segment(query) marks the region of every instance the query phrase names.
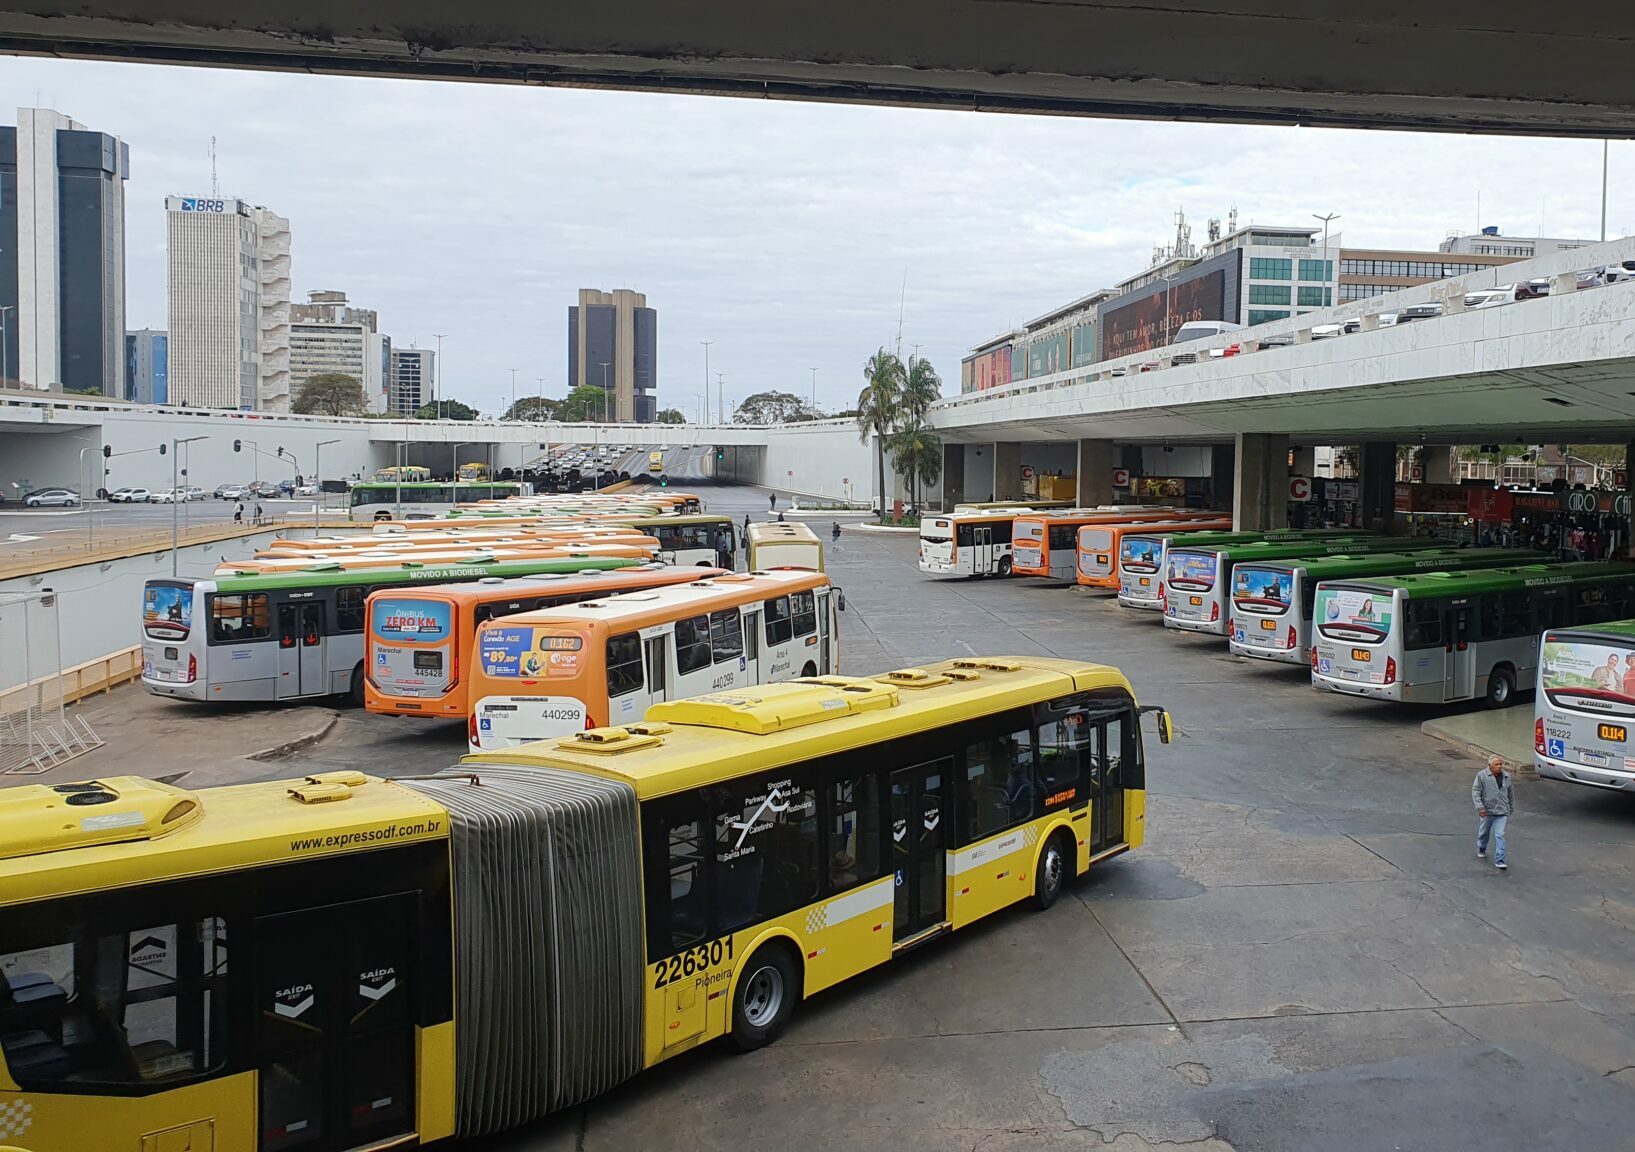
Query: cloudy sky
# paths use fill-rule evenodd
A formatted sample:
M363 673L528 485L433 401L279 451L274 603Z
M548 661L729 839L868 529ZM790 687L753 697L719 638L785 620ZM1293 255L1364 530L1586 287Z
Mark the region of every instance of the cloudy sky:
M395 343L428 345L443 331L447 391L487 410L508 399L513 366L522 390L565 394L567 309L579 287L637 288L659 312L659 402L693 415L704 378L703 339L729 398L772 387L808 394L816 366L820 407L854 402L866 356L901 330L905 353L916 343L956 392L960 356L972 344L1140 270L1183 208L1202 237L1206 219L1237 206L1242 222L1306 224L1314 213L1340 213L1335 228L1354 246L1432 248L1451 230L1471 231L1479 220L1525 236L1598 234L1601 146L1590 142L1126 122L275 74L8 58L0 72L0 107L47 105L127 141L133 158L127 200L129 326L165 326L165 195L209 192L209 138L216 136L221 193L265 205L292 219L294 290L344 289L356 305L375 308ZM1619 142L1612 151L1609 235L1635 228L1635 145Z

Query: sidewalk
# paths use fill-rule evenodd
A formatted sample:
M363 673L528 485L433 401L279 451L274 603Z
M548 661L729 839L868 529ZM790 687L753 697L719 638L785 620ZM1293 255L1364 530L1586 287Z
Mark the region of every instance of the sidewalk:
M0 774L0 787L28 784L57 784L114 775L173 778L183 787L201 787L237 783L277 775L277 766L269 761L322 740L333 728L339 715L334 708L318 705L203 704L155 696L133 683L74 706L105 744L41 775Z
M1426 735L1458 746L1483 757L1497 754L1505 761L1506 767L1521 775L1532 776L1534 708L1531 701L1499 710L1483 709L1453 714L1424 722L1420 728Z

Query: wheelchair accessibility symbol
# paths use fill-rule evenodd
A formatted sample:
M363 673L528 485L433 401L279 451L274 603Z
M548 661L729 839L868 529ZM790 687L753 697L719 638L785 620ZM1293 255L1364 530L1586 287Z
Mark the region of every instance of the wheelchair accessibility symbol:
M1552 738L1547 741L1547 757L1554 759L1561 759L1565 758L1565 740Z

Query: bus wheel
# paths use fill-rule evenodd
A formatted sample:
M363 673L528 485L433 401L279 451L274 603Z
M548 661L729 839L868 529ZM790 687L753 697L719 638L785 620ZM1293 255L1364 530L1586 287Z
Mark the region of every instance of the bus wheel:
M1010 558L1006 557L1000 560L998 566L998 574L1002 577L1007 577L1011 574L1012 562Z
M1490 672L1485 702L1489 708L1500 708L1508 706L1512 702L1515 688L1515 676L1513 670L1507 665L1498 665Z
M1034 901L1037 907L1042 910L1050 908L1060 895L1066 884L1069 867L1069 849L1067 835L1058 832L1048 841L1040 858L1037 872Z
M364 706L365 699L363 666L360 662L354 669L351 675L348 698L352 704L358 707Z
M807 678L814 677L818 674L815 665L811 662L807 662L803 667L801 674L801 678Z
M377 511L374 515L374 521L381 522L390 521L392 518L392 513L388 511Z
M785 1028L793 1014L798 994L797 971L788 949L780 944L769 944L756 952L745 966L733 999L731 1029L731 1043L740 1052L753 1051L773 1041Z

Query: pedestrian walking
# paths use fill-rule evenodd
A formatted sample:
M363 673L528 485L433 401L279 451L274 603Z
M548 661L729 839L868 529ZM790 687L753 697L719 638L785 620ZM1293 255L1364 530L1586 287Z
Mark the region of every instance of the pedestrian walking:
M1477 859L1485 859L1490 838L1494 849L1494 864L1497 869L1506 870L1506 835L1508 819L1514 812L1514 804L1512 780L1504 770L1502 759L1496 755L1490 757L1487 766L1478 772L1472 784L1471 795L1479 819L1477 837Z
M263 524L265 518L262 506L258 500L255 505L253 513L253 520L254 524L259 525Z
M832 541L838 542L841 535L841 528L837 520L832 525L832 531L831 535Z
M233 519L235 524L241 524L243 519L244 507L243 500L238 500L235 505Z
M769 511L776 511L777 498L775 493L769 493Z

